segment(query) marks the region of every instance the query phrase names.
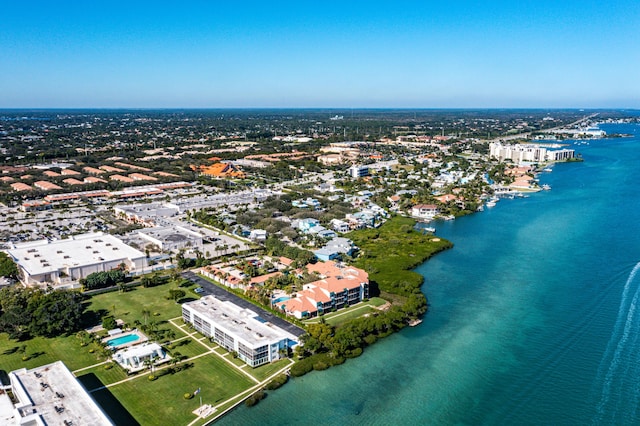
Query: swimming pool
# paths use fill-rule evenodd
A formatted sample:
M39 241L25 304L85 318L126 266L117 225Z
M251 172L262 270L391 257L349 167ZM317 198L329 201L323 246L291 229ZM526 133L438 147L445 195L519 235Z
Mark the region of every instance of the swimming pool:
M129 343L137 341L140 339L140 336L134 333L130 334L107 340L106 344L111 347L115 347L123 345Z
M276 304L290 299L290 297L280 297L278 298L273 300L272 304Z

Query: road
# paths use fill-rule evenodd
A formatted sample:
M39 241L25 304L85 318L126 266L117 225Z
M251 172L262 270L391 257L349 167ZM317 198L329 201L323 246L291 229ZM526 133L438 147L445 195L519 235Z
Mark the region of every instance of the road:
M230 301L235 304L242 307L256 312L262 319L275 325L298 337L305 333L305 330L239 297L234 294L219 287L204 279L191 271L181 273L183 277L199 285L204 291L200 295L212 295L216 298L223 301Z
M568 128L584 122L589 120L598 115L600 113L594 113L573 122L565 125L559 126L553 128L540 130L541 133L550 133L563 128ZM525 139L530 137L531 132L526 132L524 133L517 134L515 135L497 137L487 142L495 142L505 142L510 140L521 139Z

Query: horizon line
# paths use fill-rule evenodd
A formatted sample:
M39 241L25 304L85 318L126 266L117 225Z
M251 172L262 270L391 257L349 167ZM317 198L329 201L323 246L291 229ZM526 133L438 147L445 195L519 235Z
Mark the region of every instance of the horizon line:
M125 111L136 110L141 111L145 110L150 111L183 110L294 110L341 110L345 111L356 110L586 110L628 110L635 111L640 110L640 107L608 107L604 106L594 107L585 107L565 106L559 107L529 106L507 107L502 106L480 107L388 107L381 106L369 107L343 107L297 106L276 106L253 107L249 106L245 107L100 107L98 106L92 107L9 107L0 106L0 111L22 111L45 110L53 111L68 110L98 110Z

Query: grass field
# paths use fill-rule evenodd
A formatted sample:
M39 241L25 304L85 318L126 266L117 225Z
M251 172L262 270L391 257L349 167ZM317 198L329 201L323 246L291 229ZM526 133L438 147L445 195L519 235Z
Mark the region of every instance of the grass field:
M339 326L350 321L351 320L376 311L373 307L378 307L383 305L388 302L384 299L377 297L375 297L365 302L362 302L344 309L341 309L335 312L329 313L320 318L316 317L305 322L306 324L319 323L323 319L328 324L334 326Z
M158 322L181 316L181 305L173 301L166 298L171 288L178 288L174 285L168 284L147 288L141 287L135 287L125 292L116 292L105 293L92 297L87 305L87 309L92 311L106 313L122 320L131 326L137 320L144 324L146 322L153 321ZM145 318L143 311L148 311L149 315Z
M344 310L339 311L339 315L335 315L325 321L330 325L337 326L346 323L353 319L375 312L375 309L367 305L356 306L350 307Z
M74 336L60 337L53 339L38 337L20 342L9 339L7 334L3 333L0 336L0 369L4 370L8 372L17 369L24 368L28 369L61 360L65 363L70 370L74 370L94 364L99 362L96 353L89 353L90 345L81 347L81 341ZM18 351L22 345L26 346L25 354L30 358L25 361L22 360L22 354Z
M6 334L0 334L0 378L5 377L8 372L22 368L32 368L61 360L75 373L79 380L117 424L140 425L163 424L186 425L197 419L192 412L199 406L201 395L203 403L214 405L222 404L221 410L232 405L260 381L265 380L279 370L286 367L290 361L285 360L253 369L238 359L234 359L227 351L182 324L180 304L166 298L170 288L176 288L171 283L149 288L138 287L124 293L114 292L92 296L86 303L88 317L97 322L103 314L113 315L131 326L136 320L143 324L154 322L158 329L170 331L172 341L166 346L170 355L180 354L183 361L173 370L165 366L156 370L157 380L148 381L149 372L145 371L129 377L118 365L105 369L102 358L98 356L98 345L92 342L82 346L82 340L74 335L49 339L37 337L21 342L10 340ZM202 394L186 401L183 394L192 392L199 388ZM24 354L29 359L22 361ZM20 350L26 345L24 353Z
M191 412L199 406L199 396L202 396L203 403L215 405L254 385L255 383L215 355L211 354L192 362L193 366L182 371L161 376L156 381L149 381L146 373L135 379L109 388L110 392L121 402L124 407L141 425L185 425L196 418ZM189 400L184 400L184 394L194 392L197 388L201 388L201 394Z
M264 380L282 368L286 366L292 362L287 359L283 359L278 361L255 368L254 369L248 368L246 370L259 380L262 381Z

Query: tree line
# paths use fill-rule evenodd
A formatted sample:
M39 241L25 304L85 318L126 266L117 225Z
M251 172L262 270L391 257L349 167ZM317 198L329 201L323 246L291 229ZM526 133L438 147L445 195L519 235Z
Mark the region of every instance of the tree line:
M312 370L322 370L334 365L343 363L346 358L352 358L361 355L364 348L374 343L380 338L384 337L405 327L409 320L423 315L427 309L426 298L421 294L408 296L402 305L394 305L388 310L365 317L360 317L338 327L332 326L323 322L308 325L306 333L300 337L304 345L296 347L297 356L305 358L292 366L291 371L292 376L300 376Z
M82 303L83 296L77 292L66 290L58 290L49 292L39 289L24 288L15 286L0 288L0 332L6 332L11 339L23 340L34 336L53 337L74 333L80 329L82 316L85 308Z

